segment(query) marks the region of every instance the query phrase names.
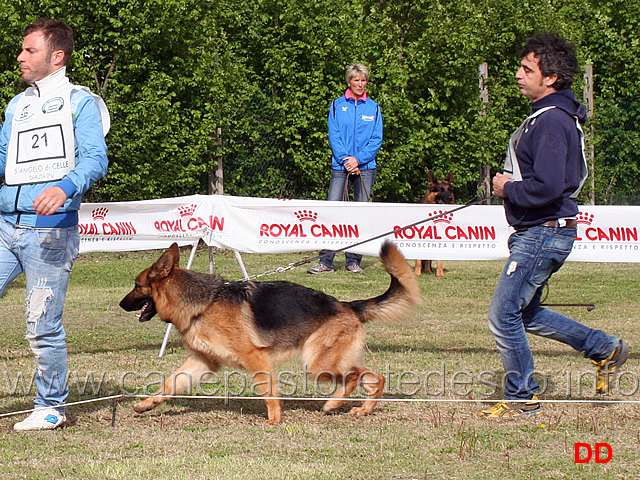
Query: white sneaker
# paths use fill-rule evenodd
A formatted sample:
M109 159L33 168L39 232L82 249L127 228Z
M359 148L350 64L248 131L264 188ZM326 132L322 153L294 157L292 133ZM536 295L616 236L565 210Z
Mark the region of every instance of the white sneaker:
M66 420L66 416L53 408L43 408L34 411L24 420L15 424L14 426L14 430L19 432L26 431L51 430L61 426Z

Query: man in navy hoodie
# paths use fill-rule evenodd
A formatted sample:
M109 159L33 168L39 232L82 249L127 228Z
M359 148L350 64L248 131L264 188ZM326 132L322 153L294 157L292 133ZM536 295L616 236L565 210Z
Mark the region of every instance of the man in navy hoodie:
M628 356L629 344L600 330L591 329L559 313L540 306L542 292L551 275L560 268L571 251L576 234L577 197L587 175L583 136L580 124L586 121L586 107L578 102L570 88L579 69L574 47L555 33L531 37L518 53L522 63L515 76L521 93L531 101L531 114L511 137L505 161L504 174L498 173L493 179L493 194L503 198L507 221L515 230L508 241L510 255L501 274L489 307L489 328L495 339L505 369L504 401L480 412L481 416L496 418L539 414L541 409L536 393L540 386L533 377L534 361L527 339L527 332L566 343L591 360L596 369L596 393L608 393L617 372Z

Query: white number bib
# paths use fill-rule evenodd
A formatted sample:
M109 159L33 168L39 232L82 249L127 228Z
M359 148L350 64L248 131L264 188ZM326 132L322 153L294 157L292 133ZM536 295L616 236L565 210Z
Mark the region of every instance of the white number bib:
M62 178L75 167L75 147L70 100L72 85L68 83L64 88L58 89L51 97L39 97L25 93L19 100L13 120L11 136L8 147L5 181L8 185L18 185L54 181Z

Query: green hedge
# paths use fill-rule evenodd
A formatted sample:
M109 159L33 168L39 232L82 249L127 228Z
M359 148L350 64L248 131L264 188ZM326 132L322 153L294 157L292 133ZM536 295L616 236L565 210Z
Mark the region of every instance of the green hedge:
M69 0L14 0L0 3L3 26L0 36L0 106L23 88L16 61L25 25L41 15L63 19L75 29L76 45L70 76L75 83L87 85L106 99L113 120L108 142L111 165L108 175L86 197L93 201L120 201L208 193L210 173L222 158L225 194L271 197L326 198L330 152L325 129L329 103L344 92L344 71L351 62L362 62L371 69L370 95L380 103L384 118L385 136L373 198L379 201L418 202L426 187L426 172L432 168L439 176L454 171L460 202L475 197L479 167L489 164L492 172L499 169L509 135L526 115L529 106L513 82L519 60L514 51L528 35L543 30L556 30L577 44L581 64L592 63L595 75L595 108L596 198L599 203L636 203L640 185L637 140L640 45L640 5L636 2L581 0L524 3L512 0L459 1L287 0L201 0L96 0L88 3ZM484 61L489 64L489 102L484 115L479 115L478 65ZM574 86L580 99L581 79Z

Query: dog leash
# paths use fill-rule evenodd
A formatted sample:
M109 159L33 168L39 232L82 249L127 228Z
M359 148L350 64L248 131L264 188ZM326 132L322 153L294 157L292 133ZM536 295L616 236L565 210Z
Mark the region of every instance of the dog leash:
M488 201L495 196L491 195L488 199L475 199L455 208L419 221L370 238L354 244L335 250L334 253L339 253L350 248L352 248L404 230L420 224L435 220L442 217L474 205ZM321 259L320 254L313 257L289 264L285 267L279 267L266 272L245 278L245 280L249 280L278 273L282 273L306 264ZM585 307L589 313L596 308L595 304L589 303L544 303L548 295L549 287L548 283L545 285L546 293L545 297L539 306L546 307Z
M349 174L345 180L343 192L343 201L349 201L349 184L350 180L348 178L355 174ZM360 188L364 193L367 200L365 201L370 202L371 200L370 192L367 189L361 174L358 175L360 182Z
M540 303L539 306L558 307L586 307L587 311L591 312L592 311L596 308L595 304L590 304L568 303L559 303L555 304L549 303Z
M542 302L538 304L538 306L547 307L586 307L587 311L590 312L596 308L595 304L589 303L547 303L545 302L549 294L549 287L548 282L545 286L545 296L542 300Z
M474 205L489 201L491 197L487 198L475 199L457 207L447 211L413 223L378 235L362 241L341 248L336 250L331 250L335 253L339 253L346 250L384 237L393 234L397 233L417 225L438 219ZM313 262L320 259L321 255L316 255L316 256L296 262L291 263L284 267L279 267L265 272L261 274L253 275L244 280L250 280L264 276L285 272L289 270L294 269L305 264Z

